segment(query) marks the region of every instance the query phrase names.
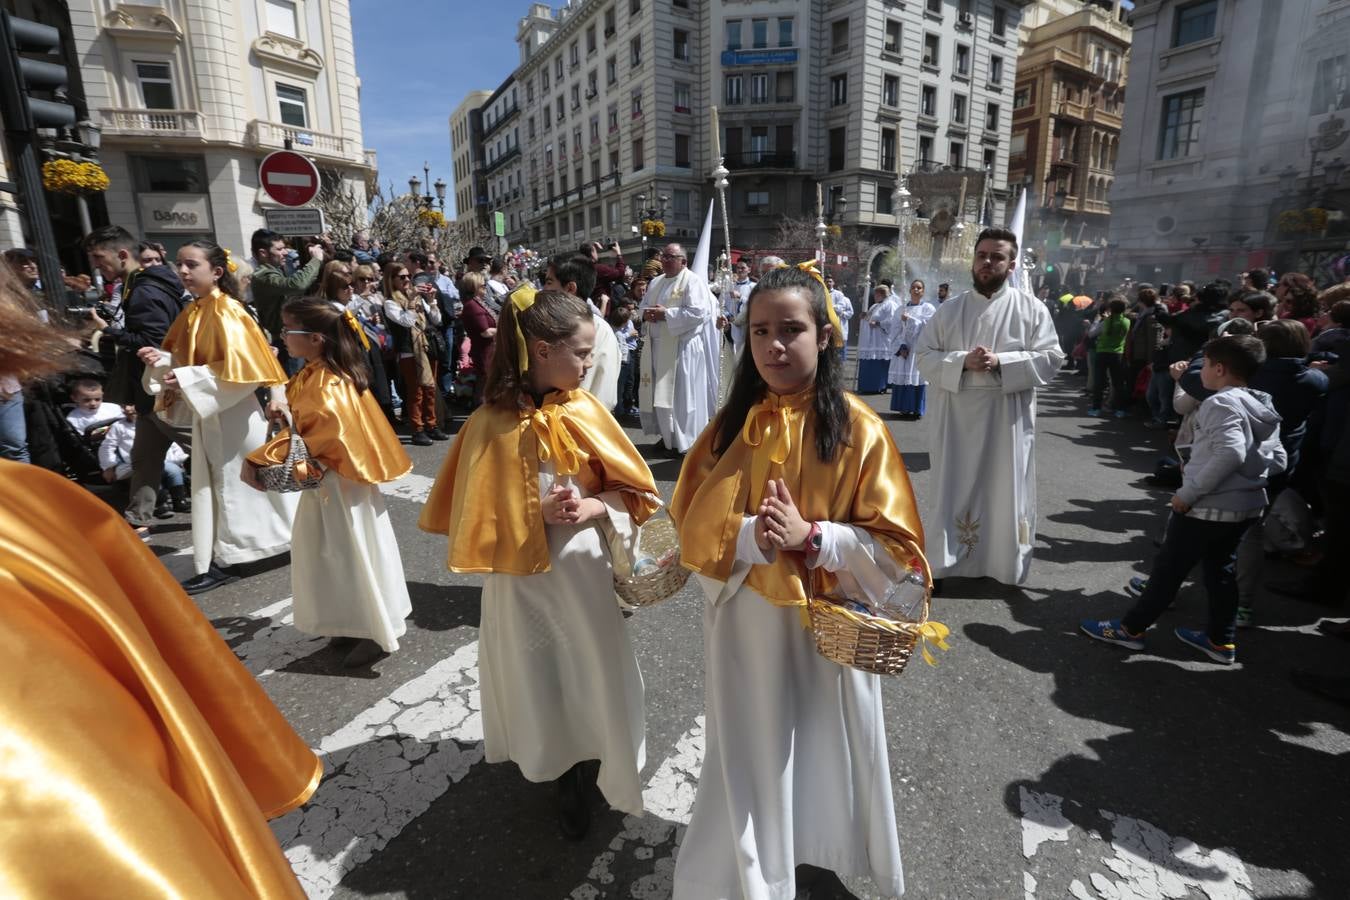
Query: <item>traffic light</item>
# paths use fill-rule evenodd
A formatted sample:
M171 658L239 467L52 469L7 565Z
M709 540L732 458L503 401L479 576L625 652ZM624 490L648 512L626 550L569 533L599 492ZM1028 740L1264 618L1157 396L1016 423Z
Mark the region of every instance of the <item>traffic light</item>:
M7 131L31 131L36 128L53 128L73 126L77 120L76 110L63 100L68 78L67 69L61 55L60 33L57 28L12 16L0 10L0 100L0 113L4 119ZM52 93L56 99L50 100L33 96L34 92ZM19 54L46 55L50 59L34 59Z

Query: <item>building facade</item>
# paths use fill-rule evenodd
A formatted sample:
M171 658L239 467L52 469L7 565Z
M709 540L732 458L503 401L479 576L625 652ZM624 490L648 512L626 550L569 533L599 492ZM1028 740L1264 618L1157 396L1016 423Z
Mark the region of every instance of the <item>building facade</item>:
M643 220L662 219L668 240L696 240L713 190L711 176L719 150L731 175L727 199L735 249L774 247L783 217L815 221L818 184L831 222L856 233L863 244L893 245L899 230L892 199L900 173L945 169L990 174L996 221L1005 210L1013 81L1022 10L1031 0L925 0L921 3L866 0L579 0L556 12L536 3L518 28L521 62L513 77L520 112L503 113L501 132L519 133L519 170L511 147L502 137L501 161L490 177L491 210L506 213L509 239L547 251L571 249L584 239L618 238L628 251L648 242L640 232ZM720 114L715 149L711 113L714 105Z
M314 159L326 184L353 192L362 209L375 176L375 153L363 147L360 96L348 0L169 0L139 5L75 0L68 4L89 109L102 126L102 161L112 183L105 196L108 220L170 249L203 236L246 255L250 233L264 225L263 209L275 205L260 188L258 166L267 153L289 147Z
M456 222L466 222L477 219L485 221L488 199L483 171L482 107L494 93L487 90L477 90L469 93L452 113L449 120L453 163L453 181Z
M1049 267L1046 277L1052 287L1079 290L1100 272L1105 260L1111 209L1109 199L1120 142L1131 31L1119 0L1051 0L1037 4L1024 29L1012 107L1009 183L1023 185L1035 200L1025 239Z
M1135 7L1131 85L1112 197L1111 242L1115 271L1153 282L1235 276L1241 270L1264 265L1313 273L1321 280L1341 280L1330 273L1330 265L1345 254L1350 232L1350 197L1341 182L1350 153L1350 1L1312 0L1298 3L1243 3L1232 0L1139 2Z

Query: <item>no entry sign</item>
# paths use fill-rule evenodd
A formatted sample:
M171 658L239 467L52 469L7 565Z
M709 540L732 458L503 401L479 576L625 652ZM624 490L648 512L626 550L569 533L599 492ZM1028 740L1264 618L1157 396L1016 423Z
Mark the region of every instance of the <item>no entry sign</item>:
M260 182L265 192L275 201L285 206L298 207L310 203L318 194L320 183L319 171L307 157L292 151L283 150L270 153L261 163L259 171Z

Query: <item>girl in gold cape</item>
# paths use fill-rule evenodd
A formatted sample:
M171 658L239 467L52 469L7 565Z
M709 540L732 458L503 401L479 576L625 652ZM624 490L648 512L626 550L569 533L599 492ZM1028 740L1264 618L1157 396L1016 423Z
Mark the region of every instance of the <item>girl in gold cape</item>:
M183 584L189 594L200 593L238 579L231 566L275 556L289 548L296 501L294 494L263 494L248 489L240 479L244 452L265 442L268 425L255 395L258 388L271 386L274 400L280 399L286 377L263 333L241 303L228 254L213 242L201 240L185 244L178 252L178 274L195 300L174 321L160 349L141 349L147 391L158 395L156 414L190 416L192 431L192 528L195 576Z
M833 873L871 877L884 895L899 895L903 885L878 678L820 657L803 620L808 591L876 601L911 568L928 580L920 521L901 458L881 418L841 387L837 324L823 285L810 268L781 268L766 273L746 302L749 337L726 406L690 449L670 509L680 533L682 559L705 589L706 753L691 819L675 868L676 898L793 898L801 882L835 880Z
M317 466L323 475L319 488L302 493L294 522L291 562L295 628L303 632L356 641L343 661L347 667L361 666L397 649L411 605L397 542L378 485L407 475L413 465L383 414L370 385L363 331L353 314L320 297L290 301L282 309L283 334L290 357L308 361L285 388L293 425L304 441L311 461L301 466ZM256 467L283 463L288 455L291 434L287 429L247 456L242 475L246 482L257 487Z
M607 408L578 386L590 362L595 330L587 303L563 292L534 292L527 284L515 291L501 313L484 405L473 413L455 439L421 515L420 528L449 536L448 566L454 572L484 572L479 660L486 761L515 761L529 781L559 780L562 833L579 840L589 825L586 760L599 759L598 786L613 808L637 815L643 811L641 783L645 738L642 679L615 593L609 549L598 522L605 517L623 527L644 521L660 506L652 474Z
M39 898L180 896L211 900L303 898L303 893L266 822L304 803L316 789L323 767L149 549L116 513L81 487L39 468L0 460L0 683L0 884L6 897ZM0 372L33 377L61 370L59 335L10 301L15 279L0 269Z

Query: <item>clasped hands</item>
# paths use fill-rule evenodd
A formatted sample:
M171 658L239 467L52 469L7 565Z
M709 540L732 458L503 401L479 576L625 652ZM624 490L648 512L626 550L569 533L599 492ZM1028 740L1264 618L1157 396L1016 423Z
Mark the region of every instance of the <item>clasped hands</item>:
M571 525L583 524L606 514L604 502L594 497L579 498L573 489L556 483L541 500L541 513L545 524L554 525L564 524Z
M791 551L803 551L811 531L811 524L802 517L783 479L770 479L767 484L765 495L758 510L755 521L755 541L760 550L766 552L776 549Z
M972 371L991 372L999 368L999 361L997 355L987 348L982 346L977 346L965 356L964 369Z

